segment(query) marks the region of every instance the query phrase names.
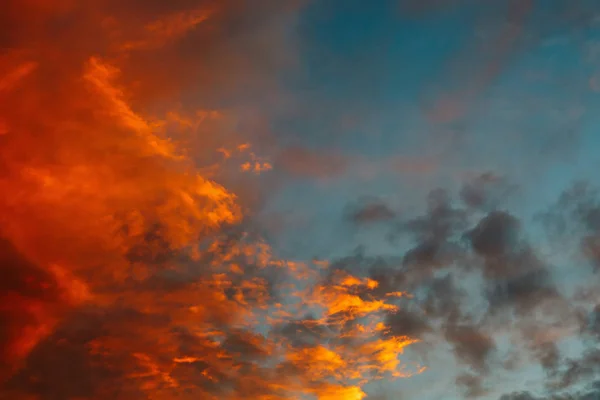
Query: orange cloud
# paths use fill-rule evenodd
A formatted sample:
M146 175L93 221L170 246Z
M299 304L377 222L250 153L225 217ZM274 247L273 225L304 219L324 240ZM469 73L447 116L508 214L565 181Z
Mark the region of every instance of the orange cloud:
M269 6L251 7L236 1L136 1L127 4L109 0L86 1L9 1L0 23L0 41L7 37L14 51L0 59L0 141L4 151L0 155L0 262L3 277L0 294L0 397L20 398L139 399L288 399L310 394L320 399L362 399L364 381L396 374L399 353L410 340L377 336L382 312L397 307L379 298L363 299L356 290L373 290L375 282L346 276L343 281L297 289L296 293L306 293L307 306L323 310L316 324L334 335L330 346L320 345L299 349L269 326L286 324L298 316L285 288L317 280L325 266L277 259L266 242L234 232L243 218L241 196L217 181L222 164L211 157L242 155L253 173L269 169L271 164L256 153L236 131L236 110L215 107L252 84L271 89L270 73L254 61L255 50L271 48L273 32L257 29L272 24L266 12L292 13L298 2L267 2ZM239 18L255 28L244 34L243 46L226 47L236 40ZM349 328L341 327L334 317L342 313ZM283 54L272 54L276 62L288 63ZM356 346L343 344L349 338Z

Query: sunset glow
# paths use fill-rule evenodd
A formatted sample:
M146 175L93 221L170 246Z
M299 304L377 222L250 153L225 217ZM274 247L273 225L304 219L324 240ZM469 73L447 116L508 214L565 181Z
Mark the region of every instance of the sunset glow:
M0 400L394 400L398 399L591 400L600 395L600 295L600 194L596 170L600 143L594 129L600 11L598 2L536 2L532 0L347 1L347 7L328 0L4 0L0 18Z

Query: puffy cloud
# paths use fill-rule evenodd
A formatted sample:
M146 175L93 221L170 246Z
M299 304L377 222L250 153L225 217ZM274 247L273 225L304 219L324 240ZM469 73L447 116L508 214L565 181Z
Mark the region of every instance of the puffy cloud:
M476 253L487 259L495 259L503 257L513 252L518 243L519 223L516 218L504 212L499 211L490 213L479 222L474 229L469 232L468 236Z

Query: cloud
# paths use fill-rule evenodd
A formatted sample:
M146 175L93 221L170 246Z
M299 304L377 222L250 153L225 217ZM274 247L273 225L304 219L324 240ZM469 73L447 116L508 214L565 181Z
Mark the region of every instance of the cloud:
M600 304L594 305L594 307L588 318L590 318L584 322L583 331L590 334L598 340L600 341Z
M289 340L291 345L295 347L313 347L329 336L331 333L327 327L319 323L320 322L311 315L306 315L301 319L294 321L290 321L281 327L281 334L285 335Z
M600 255L598 246L600 234L600 204L597 190L588 183L584 182L576 182L569 188L564 191L556 203L548 210L539 214L538 218L543 221L549 231L555 235L562 236L569 234L575 235L579 239L580 252L589 262L594 270L598 270L599 262L598 256Z
M535 357L539 360L541 366L550 374L554 373L557 369L561 360L561 356L558 348L555 343L550 342L546 342L537 346L533 349Z
M326 178L339 175L345 173L351 162L350 158L341 154L333 154L297 147L291 147L285 149L280 153L275 162L275 168L281 169L293 175L302 177L317 178Z
M457 357L470 365L476 370L483 372L487 371L486 360L491 351L496 347L493 339L488 334L481 332L479 328L475 326L463 324L452 324L445 329L445 335L448 341L454 345L454 351Z
M449 194L443 190L434 190L428 193L426 214L401 222L391 235L392 241L401 235L407 234L414 237L416 244L403 255L403 264L415 273L425 275L430 274L433 270L447 267L460 260L464 254L463 247L457 240L457 233L461 232L468 224L466 211L452 206Z
M487 214L471 213L454 205L448 192L438 190L430 193L425 203L426 213L391 226L392 231L414 238L416 245L405 247L399 257L368 257L362 254L334 261L331 266L369 277L379 284L371 294L378 295L401 288L415 294L410 303L399 302L400 307L386 317L387 332L421 338L428 345L415 347L421 356L427 357L427 346L431 346L442 338L450 346L461 368L456 377L456 384L464 389L465 396L480 397L490 391L487 380L499 368L498 359L501 354L496 344L496 332L499 328L518 336L513 345L525 352L522 362L540 364L549 382L560 381L567 375L579 375L577 371L590 371L580 366L587 363L580 361L568 363L559 344L560 339L576 334L576 321L569 319L574 306L555 284L551 265L539 254L535 243L529 241L524 232L524 222L508 211L491 209ZM593 311L583 324L585 333L593 337ZM472 306L473 302L480 305L476 312ZM582 374L584 380L590 377L589 373Z
M0 239L0 262L5 277L2 282L1 311L0 316L3 328L0 337L0 355L6 364L2 369L0 377L4 380L11 370L35 345L39 339L48 333L55 321L64 311L63 299L66 294L60 286L51 272L37 266L20 254L14 246L5 239Z
M516 392L509 394L505 394L500 397L499 400L592 400L597 399L600 394L600 386L597 381L586 390L576 391L572 393L549 395L540 397L528 392Z
M456 378L456 384L460 387L465 387L465 396L469 398L475 398L480 397L486 394L487 390L484 388L481 376L470 374L462 374Z
M433 279L427 284L428 290L427 296L425 299L425 309L428 314L438 318L441 317L447 320L456 321L461 314L460 306L466 294L463 289L457 286L456 280L452 274L448 274L443 277Z
M564 366L561 366L561 369L557 377L549 382L548 385L553 389L557 390L568 388L584 380L591 378L595 378L599 372L600 351L596 349L586 349L580 358L576 359L567 359Z
M364 323L359 310L397 291L409 291L409 296L389 300L395 307L386 312L381 331L384 338L388 335L418 338L423 342L411 348L411 354L423 360L437 359L446 348L456 360L455 383L466 397L494 396L495 375L501 370L539 364L545 376L542 386L556 388L563 384L563 391L594 378L588 349L584 358L573 358L562 344L563 340L587 340L594 337L594 304L582 297L587 313L581 310L583 336L577 337L578 322L572 316L579 306L555 284L555 266L550 264L536 242L525 235L527 221L506 210L491 208L483 215L457 205L447 191L433 190L423 202L424 213L403 220L399 217L384 225L396 235L391 243L404 243L394 256L367 256L364 251L332 261L326 280L328 288L346 274L356 277L357 282L375 282L364 286L348 286L343 292L356 295L359 299L337 295L333 304L352 304L356 302L355 310L341 313L331 320L348 332L352 332ZM332 333L316 329L314 321L306 325L295 323L289 326L288 335L296 332L299 347L312 346ZM576 225L585 230L595 218L585 217L580 223L578 215L590 216L580 207L577 214L562 206L560 214L568 225ZM506 355L502 335L510 335L511 350L521 355L518 364L503 364ZM583 390L579 395L588 396Z
M490 310L500 310L507 306L514 307L520 313L525 313L547 300L559 300L560 296L554 284L547 267L521 236L521 224L514 216L502 211L492 211L482 218L475 227L466 234L475 253L483 258L482 271L487 281L486 296L490 306Z
M405 336L417 338L422 338L424 334L430 333L432 329L425 314L403 308L402 308L389 314L386 320L386 324L390 333L395 336Z
M488 212L497 208L499 204L503 202L506 198L516 190L516 186L508 183L506 178L495 175L491 172L485 172L465 183L460 191L460 197L467 207Z
M514 306L517 312L524 314L531 310L536 306L547 300L558 299L560 296L552 281L548 272L542 269L537 269L506 279L500 279L489 285L487 291L487 298L492 310L498 310L508 306Z
M486 172L463 184L458 205L447 190L434 189L423 202L423 212L415 217L400 215L385 202L374 197L348 207L347 219L358 226L376 222L391 232L394 256L356 255L326 262L282 259L257 232L252 219L253 207L273 193L255 184L259 171L271 179L330 179L351 173L366 179L386 170L423 174L432 172L438 164L425 160L393 156L382 160L300 145L291 147L271 131L271 112L291 103L281 82L299 66L294 25L304 1L268 1L252 4L235 0L119 1L8 1L0 21L0 108L0 232L0 398L180 399L364 399L374 381L407 377L424 371L421 365L404 361L404 351L423 339L418 355L447 346L457 366L455 383L470 397L487 393L500 345L495 333L518 333L515 346L524 348L545 370L549 386L567 391L595 379L599 355L591 346L579 357L566 353L550 331L571 308L568 296L559 291L544 255L524 234L526 221L498 208L512 188L502 176ZM565 194L545 221L576 231L580 254L593 266L597 266L598 202L591 188L577 187ZM596 340L597 305L579 297L577 311L591 318L583 324L582 338ZM494 58L466 92L467 101L496 74L503 61ZM499 42L501 59L508 55L520 31L510 28ZM513 9L518 26L528 11L528 2ZM588 398L598 391L593 387L576 395Z
M527 392L520 392L518 393L506 394L501 396L499 400L538 400L540 399Z
M346 207L347 218L352 222L358 225L389 221L396 217L396 212L391 209L384 201L376 198L362 198L357 202Z
M248 116L284 97L278 79L297 64L291 27L302 1L268 1L256 6L237 1L196 1L70 2L8 1L0 29L3 48L12 49L0 58L0 116L3 152L0 158L0 202L3 287L1 312L0 397L129 399L166 398L245 399L315 396L321 399L362 399L366 381L407 376L414 373L401 362L401 353L416 339L382 333L386 311L397 309L392 296L368 296L375 289L371 281L348 274L323 280L323 264L279 259L254 231L246 214L244 185L236 186L230 170L241 176L246 162L265 164L259 153L266 137L255 132L260 123ZM335 173L344 167L344 159L292 150L274 163L302 176ZM318 335L294 336L294 324L312 328ZM305 172L306 162L317 167Z
M516 218L506 212L499 211L495 212L491 212L480 221L473 230L470 231L467 235L475 252L486 259L498 259L506 256L514 251L519 239L518 235L520 227Z
M445 190L437 189L429 193L427 199L427 214L409 221L404 225L403 229L412 233L418 240L443 240L448 238L453 234L466 226L466 213L462 210L453 207L451 203L449 194Z

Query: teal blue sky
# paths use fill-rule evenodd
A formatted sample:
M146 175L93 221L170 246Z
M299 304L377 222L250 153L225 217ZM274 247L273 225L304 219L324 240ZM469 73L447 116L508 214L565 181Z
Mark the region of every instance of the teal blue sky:
M537 298L540 286L522 289L505 311L481 294L506 277L484 277L486 258L471 254L433 266L430 259L422 259L417 267L433 279L451 275L468 294L457 307L464 315L464 322L493 343L487 351L477 347L476 338L448 339L453 322L448 315L432 318L433 330L423 335L424 344L407 351L405 362L421 362L430 368L420 376L389 383L370 384L368 394L377 399L559 399L595 399L591 386L600 376L597 366L571 383L558 387L551 384L596 345L583 336L577 314L593 308L595 300L576 300L578 294L599 289L593 261L580 254L585 218L567 217L568 231L554 229L549 215L568 215L568 206L559 202L560 196L577 182L599 185L600 155L599 113L600 5L594 1L537 1L521 0L459 1L320 1L309 3L295 22L300 65L283 83L294 107L274 112L270 122L281 157L275 156L274 170L259 179L280 182L257 216L278 254L293 259L322 258L336 261L357 253L364 271L369 271L371 257L386 261L391 269L411 275L402 259L419 243L405 226L415 217L426 214L428 192L445 189L450 207L466 210L468 225L443 241L465 244L461 235L479 223L489 211L503 212L519 219L521 238L549 272L556 297L536 300L522 313L515 311L527 297ZM489 208L473 210L461 198L461 190L485 173L495 176L493 183L478 189L490 203ZM539 349L556 349L556 366L540 366ZM482 365L476 366L459 346L484 352ZM360 215L359 208L376 204L390 213ZM557 332L551 338L531 340L531 332L546 332L553 329ZM431 281L410 286L428 295ZM269 222L276 218L282 222L276 230ZM522 275L530 267L520 265ZM514 356L516 366L507 367ZM528 279L517 274L517 282ZM502 232L493 232L498 241ZM576 397L550 397L569 394Z

